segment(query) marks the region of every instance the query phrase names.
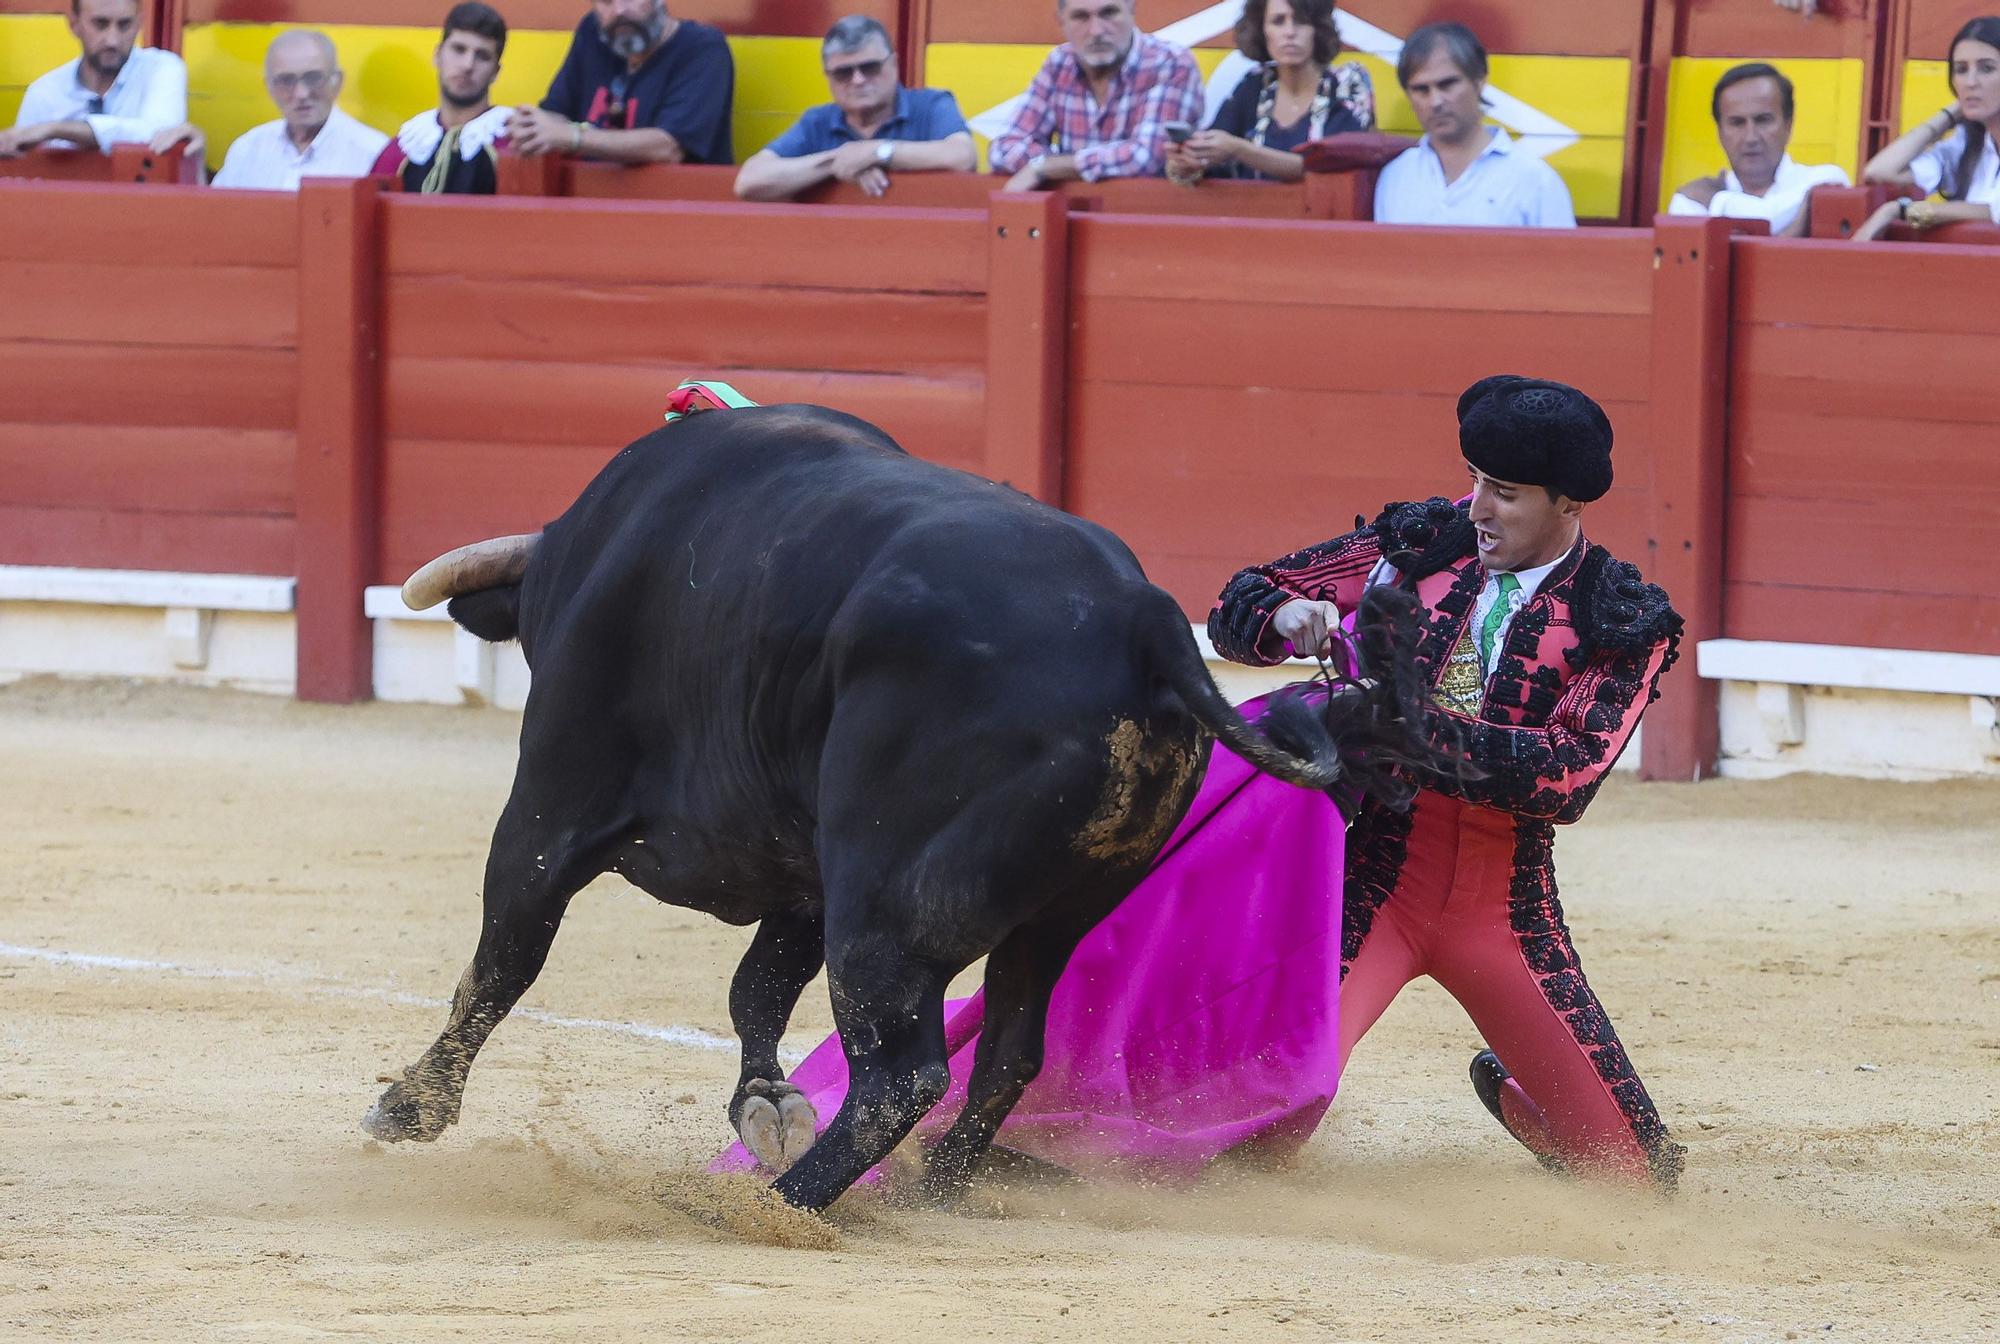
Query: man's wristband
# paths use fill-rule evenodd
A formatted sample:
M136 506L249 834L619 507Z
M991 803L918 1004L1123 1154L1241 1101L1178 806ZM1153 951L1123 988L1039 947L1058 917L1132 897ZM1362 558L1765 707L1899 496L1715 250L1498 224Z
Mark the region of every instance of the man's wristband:
M585 127L582 121L571 121L570 126L570 141L569 152L576 153L581 150Z

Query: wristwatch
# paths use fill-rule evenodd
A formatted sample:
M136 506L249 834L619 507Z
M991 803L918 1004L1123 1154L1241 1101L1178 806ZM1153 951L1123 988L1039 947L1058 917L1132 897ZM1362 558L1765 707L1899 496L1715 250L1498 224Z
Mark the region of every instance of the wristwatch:
M878 166L887 169L892 165L893 153L893 142L886 140L878 142L875 156Z

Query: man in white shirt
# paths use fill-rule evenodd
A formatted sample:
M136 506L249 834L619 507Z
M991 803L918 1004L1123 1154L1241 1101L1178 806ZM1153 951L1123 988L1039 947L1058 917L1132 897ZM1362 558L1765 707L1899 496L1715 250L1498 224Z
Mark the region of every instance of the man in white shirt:
M323 33L299 28L279 35L268 48L265 63L265 86L283 116L247 131L232 144L213 184L220 187L295 191L303 177L359 177L367 175L388 142L388 136L356 120L339 109L336 102L344 81L333 44ZM187 126L195 152L200 152L199 132Z
M1849 176L1836 165L1801 166L1787 154L1794 119L1794 90L1790 79L1765 62L1734 66L1720 77L1714 89L1711 110L1729 167L1715 176L1698 178L1681 187L1669 203L1668 214L1769 220L1773 234L1803 235L1808 221L1804 205L1808 193L1818 185L1849 186Z
M82 56L35 80L26 90L12 131L0 131L0 157L43 146L97 148L108 155L115 142L151 143L160 132L187 120L187 73L180 56L153 48L133 49L140 30L140 0L72 0L67 23L82 47Z
M1457 23L1436 23L1419 28L1407 38L1398 62L1398 78L1426 132L1418 145L1389 162L1377 180L1373 219L1383 223L1514 227L1573 228L1576 220L1568 190L1559 175L1542 160L1518 148L1503 130L1483 124L1483 95L1488 69L1487 53L1472 31Z

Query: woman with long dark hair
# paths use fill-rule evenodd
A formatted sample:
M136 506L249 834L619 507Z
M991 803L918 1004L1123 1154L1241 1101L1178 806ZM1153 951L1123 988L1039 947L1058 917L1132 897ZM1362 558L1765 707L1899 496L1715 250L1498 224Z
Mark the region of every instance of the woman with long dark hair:
M1234 32L1239 52L1259 64L1239 84L1208 127L1169 151L1167 174L1184 182L1205 175L1296 182L1304 173L1303 159L1295 150L1305 142L1340 132L1371 130L1374 126L1373 90L1368 74L1358 62L1332 63L1342 50L1331 0L1248 0Z
M1920 230L1955 221L2000 221L2000 51L2000 16L1982 16L1968 21L1954 37L1949 50L1950 79L1955 101L1883 149L1864 167L1864 182L1915 186L1943 197L1942 202L1899 198L1878 209L1856 234L1857 241L1878 237L1894 219L1904 219Z

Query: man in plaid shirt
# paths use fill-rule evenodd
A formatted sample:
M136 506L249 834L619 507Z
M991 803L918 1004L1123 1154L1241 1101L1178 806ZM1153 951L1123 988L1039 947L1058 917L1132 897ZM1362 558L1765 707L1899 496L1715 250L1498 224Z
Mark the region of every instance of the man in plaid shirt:
M1035 78L1009 129L991 142L989 159L993 171L1011 174L1006 190L1031 191L1053 182L1158 175L1165 169L1164 123L1178 121L1199 127L1204 109L1203 78L1187 49L1136 30L1135 0L1059 0L1058 11L1067 42L1053 51Z

